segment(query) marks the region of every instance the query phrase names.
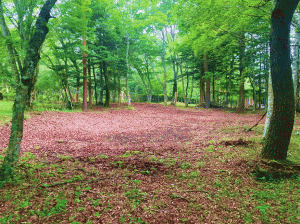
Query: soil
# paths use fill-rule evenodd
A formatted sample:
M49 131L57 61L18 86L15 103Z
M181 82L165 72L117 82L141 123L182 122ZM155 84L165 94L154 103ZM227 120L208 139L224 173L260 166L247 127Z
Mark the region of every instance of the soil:
M38 164L47 163L42 170L36 169L34 174L29 172L27 161L19 163L19 170L23 170L30 183L25 182L17 188L8 183L3 190L7 195L8 189L12 188L13 193L21 196L30 195L31 206L22 209L8 200L0 206L0 214L6 211L15 211L24 217L18 221L32 221L32 223L70 223L71 216L79 222L104 223L183 223L244 223L248 216L252 218L254 223L262 223L260 211L256 209L259 204L249 189L256 189L258 193L265 187L253 179L251 172L256 169L258 176L267 177L264 169L260 169L257 165L260 161L245 158L250 153L259 153L261 143L253 142L251 137L261 137L255 131L245 132L262 117L258 114L239 114L217 109L206 109L200 108L178 109L173 106L165 107L159 104L132 103L133 110L124 104L119 108L114 103L110 109L96 107L86 112L75 112L71 113L55 112L31 113L31 117L24 121L24 131L20 156L27 152L34 154L39 159ZM48 206L50 199L52 208L56 207L54 196L67 195L67 212L49 215L51 217L32 215L32 210L42 211L41 205ZM270 202L275 213L268 213L270 220L276 220L280 213L281 223L287 223L291 213L281 212L283 204L274 199ZM0 128L0 152L8 146L10 125ZM294 198L299 198L295 189L290 187L288 203L295 203ZM41 181L36 187L34 179ZM265 121L265 117L260 123L260 129ZM72 157L66 159L57 154ZM290 175L294 167L285 175ZM60 166L53 172L55 165ZM129 154L135 156L123 156ZM82 175L83 179L78 180Z
M106 109L102 107L96 107L92 110L85 112L63 113L65 112L43 112L39 115L32 113L29 119L24 121L24 129L20 155L21 156L28 151L37 156L40 155L51 157L57 153L61 155L75 157L88 157L103 154L110 156L122 154L127 151L134 151L163 153L177 151L183 149L193 152L197 149L205 148L212 140L215 142L224 138L232 138L232 141L225 143L220 142L220 144L231 145L237 144L242 145L248 143L241 140L247 138L254 133L248 132L230 133L225 133L221 131L223 128L251 126L259 120L261 116L257 114L249 114L247 115L227 112L216 109L197 109L193 108L185 109L178 109L173 106L165 107L159 104L135 103L131 103L135 110L129 110L125 109L125 103L118 109L116 104L112 104L111 109ZM0 127L0 149L7 148L10 132L10 124L5 127ZM261 123L265 122L264 118Z

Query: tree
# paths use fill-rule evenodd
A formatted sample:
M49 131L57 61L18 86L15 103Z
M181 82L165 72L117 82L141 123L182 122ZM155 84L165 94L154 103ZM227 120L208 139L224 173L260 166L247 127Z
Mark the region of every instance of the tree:
M271 70L272 85L274 98L273 105L273 112L270 121L270 127L266 137L265 144L261 153L262 158L266 159L285 160L286 158L294 122L295 109L294 90L293 85L290 52L290 42L289 38L291 21L295 10L300 0L277 0L271 16L270 52Z
M17 84L15 101L13 107L13 113L10 137L7 151L1 168L0 169L0 179L2 180L7 178L13 174L14 168L19 158L21 140L23 135L23 127L24 113L27 101L31 93L32 86L33 86L35 70L40 59L39 53L48 32L47 23L51 17L50 12L57 0L47 0L41 9L35 24L35 30L29 41L23 65L18 64L18 56L14 47L13 43L10 38L11 36L10 31L5 21L2 1L0 0L0 24L3 35L6 39L6 45L11 65L12 70L16 78Z

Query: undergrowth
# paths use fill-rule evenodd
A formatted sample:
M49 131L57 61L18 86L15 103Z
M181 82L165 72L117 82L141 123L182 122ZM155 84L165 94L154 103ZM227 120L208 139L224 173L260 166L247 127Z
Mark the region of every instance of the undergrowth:
M201 223L209 222L230 223L300 223L300 179L298 170L291 170L287 176L283 170L272 171L272 164L263 163L258 156L261 149L261 126L257 127L255 135L246 141L241 141L225 138L207 141L206 146L195 151L185 150L165 154L134 151L128 151L121 155L113 157L103 154L85 158L73 158L69 156L58 155L56 159L52 156L42 157L29 153L20 158L13 177L5 182L0 182L0 223L141 223L190 223L194 222ZM300 154L298 148L300 137L295 131L292 137L288 160L292 164L299 162ZM221 131L228 133L237 133L242 131L244 127L228 127ZM5 149L1 149L0 163L4 160Z

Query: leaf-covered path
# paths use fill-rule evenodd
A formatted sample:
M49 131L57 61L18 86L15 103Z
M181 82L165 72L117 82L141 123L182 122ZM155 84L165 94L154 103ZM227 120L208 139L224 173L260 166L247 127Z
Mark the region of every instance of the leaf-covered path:
M207 144L211 139L215 141L226 137L239 138L241 134L224 133L220 131L224 128L236 127L237 126L243 127L245 125L250 126L257 121L260 117L259 115L241 115L222 111L215 109L208 110L202 109L190 109L184 110L173 107L165 107L159 104L133 103L136 110L117 109L115 104L111 109L96 108L92 111L86 112L67 113L61 112L44 112L40 115L32 115L30 119L24 121L24 130L21 148L21 156L26 152L30 152L37 155L40 154L52 155L56 153L63 155L74 157L82 156L86 157L93 156L103 153L110 155L122 154L126 151L153 151L157 152L164 151L186 149L200 149ZM0 127L0 149L8 146L8 142L10 130L10 125L5 127ZM250 135L249 133L243 135Z
M258 182L251 174L259 162L257 156L261 149L260 135L256 132L244 132L245 126L250 127L260 119L260 115L242 115L214 109L179 109L172 106L167 107L157 104L133 103L134 110L125 109L125 105L120 109L113 105L111 109L96 108L87 112L66 113L58 112L44 112L40 114L33 114L25 121L23 141L21 147L21 157L16 170L17 175L14 181L6 183L0 191L0 220L17 222L48 223L183 223L294 223L299 219L299 190L299 180L288 180L276 183ZM10 125L0 128L0 147L2 155L8 144ZM263 120L257 129L263 130ZM258 171L260 180L268 176L261 176Z

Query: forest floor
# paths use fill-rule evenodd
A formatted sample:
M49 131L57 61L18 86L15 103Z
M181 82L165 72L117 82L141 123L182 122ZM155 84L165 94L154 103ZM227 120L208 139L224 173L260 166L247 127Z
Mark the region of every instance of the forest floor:
M258 159L262 147L261 138L265 118L250 132L245 131L262 117L258 114L240 114L214 109L193 108L181 109L171 106L165 107L161 104L133 103L131 107L114 105L110 108L96 107L86 112L60 112L54 111L30 112L24 123L24 133L22 141L20 158L14 179L0 185L0 220L4 223L158 223L300 223L300 179L298 170L290 166L281 169L282 172L274 171L274 166L283 167L281 164L269 165ZM297 117L288 158L290 161L299 162L300 122ZM3 161L10 133L10 123L6 122L0 129L0 162Z

